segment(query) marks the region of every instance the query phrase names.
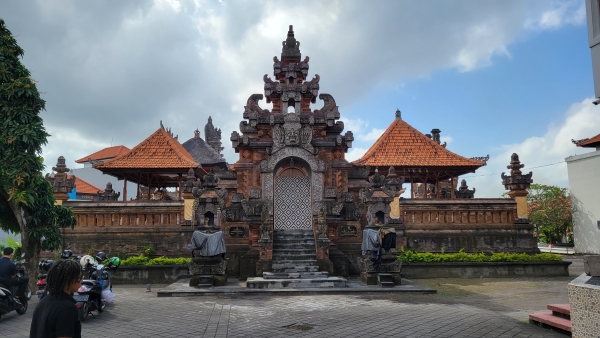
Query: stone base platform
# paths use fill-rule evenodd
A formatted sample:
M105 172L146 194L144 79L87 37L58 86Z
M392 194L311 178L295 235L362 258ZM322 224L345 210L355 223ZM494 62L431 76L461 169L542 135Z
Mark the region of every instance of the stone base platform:
M322 294L357 294L380 293L437 293L437 290L424 286L414 285L412 281L405 279L402 280L402 285L398 285L392 288L385 288L375 285L364 285L357 277L350 277L346 283L346 287L306 288L282 288L252 289L246 287L246 281L240 281L236 278L229 278L226 286L203 288L189 287L189 278L179 280L156 292L158 297L177 297L200 296L237 295L270 294L273 295L299 295Z
M283 278L279 279L271 278L255 277L253 278L248 278L246 282L247 288L254 289L271 289L294 288L345 288L347 283L346 279L341 277L309 278Z

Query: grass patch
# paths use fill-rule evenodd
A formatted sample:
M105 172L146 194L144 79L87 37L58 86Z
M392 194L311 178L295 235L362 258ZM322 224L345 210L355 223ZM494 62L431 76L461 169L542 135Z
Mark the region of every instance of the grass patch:
M447 253L415 252L401 248L398 257L405 263L422 263L445 262L526 262L549 261L562 261L562 256L558 254L547 253L543 253L531 255L524 253L494 253L490 254L478 253L467 253L462 249L457 253Z

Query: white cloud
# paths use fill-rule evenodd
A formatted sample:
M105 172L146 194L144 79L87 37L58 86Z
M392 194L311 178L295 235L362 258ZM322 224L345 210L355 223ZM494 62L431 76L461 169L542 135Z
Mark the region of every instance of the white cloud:
M360 148L354 147L349 150L350 151L346 154L345 159L349 162L351 162L358 159L363 156L368 149L366 148Z
M453 138L452 137L448 135L442 136L440 134L440 141L442 144L445 143L450 144L453 140Z
M379 139L379 138L385 131L384 129L373 128L367 133L365 134L361 134L357 137L361 140L366 142L368 141L373 142Z
M226 158L230 162L237 160L228 140L232 130L237 130L246 100L251 94L263 92L262 74L272 74L272 57L279 54L289 24L293 24L303 56L311 55L309 77L317 73L321 75L321 93L331 93L345 108L358 102L382 84L394 86L416 77L427 76L440 69L455 68L465 72L491 64L494 56L510 56L508 47L533 28L581 22L580 10L569 4L564 11L561 6L547 1L530 1L376 2L326 1L284 2L280 1L224 2L172 0L107 2L53 1L15 1L0 2L0 11L25 53L24 63L32 72L47 103L46 123L55 129L43 156L72 153L66 163L98 150L97 145L107 145L107 138L120 137L122 145L134 146L157 129L159 119L185 142L197 126L202 130L208 116L212 116L214 125L222 129ZM346 130L353 130L358 141L373 141L379 129L369 129L368 121L344 119ZM70 135L71 144L56 135ZM74 139L74 129L83 140ZM356 142L359 148L369 146ZM263 101L262 108L271 108ZM75 148L65 145L78 143Z
M586 19L585 6L585 1L572 0L570 1L556 1L552 3L551 7L541 13L539 17L530 19L525 23L525 27L530 29L537 30L556 29L566 25L579 25L584 23Z
M501 183L500 172L510 172L506 167L509 163L511 154L518 153L521 162L526 166L521 170L526 173L533 171L533 181L537 183L564 187L568 187L567 167L566 163L562 163L566 157L592 151L592 149L576 147L571 141L595 136L600 133L600 106L594 106L591 99L586 99L581 102L573 104L565 114L565 119L561 125L549 125L546 133L542 136L532 136L519 143L502 145L496 151L492 153L486 167L479 169L476 174L464 175L469 185L477 188L476 197L498 197L505 191Z

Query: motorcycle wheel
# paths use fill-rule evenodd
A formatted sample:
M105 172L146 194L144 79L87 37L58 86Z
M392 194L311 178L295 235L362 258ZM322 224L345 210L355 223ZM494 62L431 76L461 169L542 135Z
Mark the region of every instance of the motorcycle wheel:
M89 314L89 309L88 304L87 302L82 304L82 306L78 308L79 320L82 322L86 320Z
M28 304L27 300L23 300L25 301L20 301L23 303L23 307L18 309L16 309L17 314L22 315L24 315L26 313L28 308Z
M29 301L30 299L31 301L32 293L32 292L29 285L27 285L25 292L26 299Z

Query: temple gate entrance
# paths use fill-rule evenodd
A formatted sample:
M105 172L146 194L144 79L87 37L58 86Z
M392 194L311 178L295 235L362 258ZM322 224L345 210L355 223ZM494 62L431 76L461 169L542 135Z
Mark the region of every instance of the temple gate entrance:
M295 166L292 159L290 162L282 166L277 170L274 181L274 229L312 229L311 185L310 178L306 169L301 166Z

